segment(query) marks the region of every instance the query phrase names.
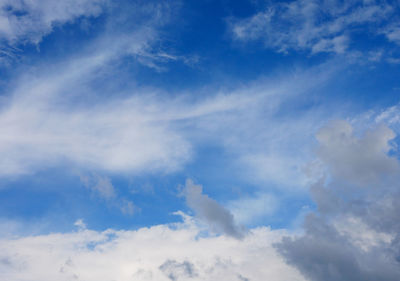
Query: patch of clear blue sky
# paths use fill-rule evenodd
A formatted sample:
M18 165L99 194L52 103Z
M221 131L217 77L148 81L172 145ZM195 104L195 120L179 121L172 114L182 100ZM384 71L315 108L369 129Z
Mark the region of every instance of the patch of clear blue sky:
M175 221L171 213L177 210L188 211L183 198L179 196L179 185L183 185L187 177L204 186L204 192L221 203L238 198L242 194L253 195L259 187L245 181L229 163L236 160L227 154L221 146L205 146L196 149L194 158L186 164L182 170L168 175L151 173L130 176L108 175L121 196L131 200L142 210L132 216L122 214L119 210L84 188L77 175L70 172L68 166L44 170L34 175L24 176L3 182L0 191L0 217L26 222L47 220L51 221L46 231L69 230L76 219L83 218L91 228L131 228ZM297 68L308 68L333 59L331 54L310 55L303 52L278 53L265 47L261 41L245 44L232 42L227 25L227 20L232 17L246 17L256 12L259 6L249 1L183 1L177 7L171 22L161 28L162 39L157 47L166 52L178 56L198 56L199 61L189 66L180 61L162 62L163 72L145 66L128 57L121 61L115 73L111 73L104 81L90 85L95 89L106 89L106 93L129 91L133 82L136 86L160 88L168 94L201 92L201 87L220 88L232 88L236 85ZM339 107L344 106L355 113L374 108L380 108L398 103L400 69L397 64L373 63L347 65L343 73L321 91L317 92L306 100L298 100L282 107L282 116L295 115L310 107L329 104ZM59 62L78 54L103 32L111 14L104 14L97 18L83 19L55 28L53 32L45 37L38 47L28 44L19 46L21 57L11 62L11 66L0 69L0 89L4 90L15 73L21 73L26 68ZM296 194L292 197L274 185L267 190L281 199L281 207L276 215L266 218L264 223L276 227L288 227L306 205L313 209L313 204L306 194ZM373 45L382 48L395 48L392 44L376 37L373 41L361 33L353 44L368 49ZM343 60L337 59L338 63L347 64ZM101 99L108 98L99 92ZM154 192L142 188L151 187ZM135 17L128 20L135 23ZM137 192L132 192L132 188L137 188Z

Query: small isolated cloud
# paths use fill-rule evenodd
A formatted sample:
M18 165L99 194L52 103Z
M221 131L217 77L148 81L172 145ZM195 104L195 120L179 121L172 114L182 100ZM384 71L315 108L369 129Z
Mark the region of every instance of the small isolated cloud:
M82 230L82 229L86 229L86 225L82 219L77 219L79 220L75 221L74 226L75 226Z
M264 227L252 229L247 236L240 240L224 235L198 238L200 230L189 216L185 222L171 225L161 225L130 231L122 230L118 231L110 229L102 232L85 229L76 232L66 233L58 233L36 236L28 236L16 239L0 239L0 279L10 281L28 281L32 280L51 281L83 280L88 281L106 281L113 280L126 281L130 280L145 281L178 281L182 280L205 281L225 280L240 281L250 280L255 281L273 280L278 281L305 281L298 271L287 265L277 253L272 244L280 240L284 232L271 230Z
M114 199L116 196L116 192L114 187L111 182L111 180L107 177L102 177L97 175L91 176L87 176L81 175L80 179L84 186L94 192L99 196L104 199L109 200Z
M372 29L376 36L380 33L379 26L387 26L396 8L383 1L352 1L344 3L340 1L297 0L293 1L272 3L263 10L248 18L234 20L229 23L235 40L241 41L262 40L267 47L285 53L291 50L304 51L311 53L344 53L349 48L353 33L363 31L370 34ZM388 30L387 35L390 40L395 40L397 32Z
M104 201L111 206L119 209L123 214L128 215L132 215L140 209L134 205L132 201L129 200L118 195L117 191L113 185L110 178L104 176L94 175L81 175L80 179L83 185L92 192L95 196L100 198Z
M194 210L195 213L198 218L205 223L210 226L211 230L231 236L237 238L243 238L244 234L244 229L237 225L232 214L225 208L219 204L213 199L202 193L202 186L194 184L192 180L188 179L185 184L184 193L188 207Z
M400 280L400 224L398 218L400 211L399 203L400 195L398 184L400 177L398 160L393 156L389 156L388 152L393 148L390 142L395 136L394 132L384 125L380 125L367 131L363 135L356 137L353 131L353 127L346 121L335 121L322 128L317 135L319 146L317 153L321 162L326 168L327 176L320 179L311 187L311 193L318 207L318 212L310 214L306 217L304 225L305 234L297 237L287 237L275 246L290 264L295 266L310 280L318 281L323 280L327 281L348 280L361 281L386 280L391 281Z

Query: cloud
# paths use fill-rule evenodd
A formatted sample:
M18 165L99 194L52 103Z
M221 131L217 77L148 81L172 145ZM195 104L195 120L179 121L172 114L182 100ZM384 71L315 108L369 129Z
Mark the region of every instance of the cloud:
M197 276L194 266L191 262L185 261L181 263L178 262L174 260L168 260L161 265L160 265L159 269L170 279L174 281L179 279L181 277L189 279L191 279Z
M399 45L400 45L400 26L398 25L391 25L384 29L384 33L388 39L389 40Z
M383 124L372 130L367 131L363 137L357 138L353 133L353 129L351 125L345 121L335 121L320 130L317 134L317 139L320 145L317 152L319 158L326 166L334 177L345 179L353 183L362 185L371 184L382 182L384 177L392 176L398 174L400 168L397 159L387 155L394 147L390 144L390 140L394 139L395 135L393 131Z
M269 280L284 281L288 280L303 281L304 279L297 271L284 263L271 244L279 240L285 232L279 231L273 231L264 227L253 229L242 241L224 235L215 237L198 237L200 230L191 218L187 218L186 222L168 225L161 225L129 231L123 230L118 231L110 229L102 232L85 229L64 234L58 233L36 236L28 236L16 239L1 239L0 244L0 279L9 281L38 280L84 280L88 281L125 280L155 280L159 281L178 280L234 280L241 281L245 280L260 281Z
M400 209L397 204L400 194L398 190L399 172L399 163L395 157L387 155L393 147L390 142L395 136L392 130L381 124L367 130L363 135L356 137L353 132L353 127L345 121L335 121L322 128L317 135L319 142L317 153L327 172L326 176L315 182L311 189L311 193L317 205L318 211L307 216L304 225L305 234L297 237L289 237L276 244L278 251L285 257L289 264L296 266L306 277L313 280L398 280L400 276L399 258L400 254L400 246L399 242L400 225L397 219L400 213Z
M80 179L84 186L93 192L95 196L97 196L111 206L119 209L123 214L128 215L132 215L141 209L135 206L133 202L129 200L118 195L116 188L113 185L110 178L104 176L94 175L81 175Z
M10 66L11 61L21 61L24 55L23 51L26 44L35 44L40 53L40 45L46 36L56 30L66 36L65 30L57 30L57 27L61 27L66 24L78 23L74 27L83 29L89 36L84 40L76 38L69 40L74 41L79 40L79 48L73 48L79 52L83 50L89 53L98 55L97 59L115 59L127 56L145 66L159 70L165 70L163 64L170 61L181 61L187 65L196 61L192 58L181 55L172 55L159 46L155 46L154 42L160 40L158 30L173 18L173 14L180 9L176 0L165 3L150 1L145 2L131 1L120 1L117 6L108 0L67 0L53 1L49 0L39 1L35 0L31 1L21 0L14 1L2 0L0 4L0 62L5 66ZM93 19L102 15L101 24L93 25ZM69 43L65 46L59 46L60 49L65 49ZM57 56L65 56L65 51ZM96 29L93 33L91 28Z
M153 88L140 88L133 85L121 91L107 88L110 84L114 87L117 70L113 66L116 62L140 52L153 42L157 36L139 28L130 32L136 36L118 40L106 36L74 57L63 60L59 64L49 63L20 75L9 84L0 105L0 124L4 133L0 139L0 151L3 156L0 160L0 176L15 176L34 173L51 167L68 166L79 169L84 172L128 174L155 172L168 173L178 171L196 155L197 147L206 143L213 143L223 150L235 156L242 175L256 182L273 182L283 186L304 185L300 169L304 159L303 155L293 153L294 143L305 142L313 135L303 133L316 125L315 112L303 115L305 119L294 118L293 123L284 124L275 116L280 113L280 107L300 95L305 95L331 78L334 67L297 72L290 76L285 75L269 80L261 79L230 90L209 89L210 95L200 100L195 100L182 93L169 93ZM102 94L97 92L102 87Z
M353 1L344 3L337 1L296 0L285 3L276 3L267 6L264 11L259 12L248 18L240 19L236 19L230 22L230 28L235 39L241 41L262 40L268 48L274 49L280 52L285 53L292 50L309 52L310 54L325 52L326 53L343 53L349 49L353 33L363 31L369 33L372 26L388 25L388 20L396 8L384 2L366 1ZM375 36L380 33L379 29L375 29Z
M233 215L235 220L236 221L241 224L250 224L259 223L269 216L273 215L277 210L279 206L278 199L274 196L270 194L264 193L259 193L254 196L241 196L239 199L231 201L227 203L227 207Z
M24 43L30 43L37 44L41 41L43 37L52 32L54 27L73 22L82 17L95 17L101 14L108 1L106 0L67 0L53 1L49 0L41 1L35 0L31 1L21 0L2 0L0 3L0 38L12 45Z
M16 87L9 92L1 105L0 114L0 123L5 133L0 139L0 151L6 154L0 164L2 175L14 175L34 172L38 169L65 161L78 166L116 172L125 172L140 171L144 169L173 171L179 168L182 163L190 157L190 144L162 119L163 106L152 93L134 94L129 98L111 98L105 101L101 100L93 88L81 86L91 84L94 80L98 82L99 69L105 70L112 59L119 53L119 49L111 48L70 60L65 64L51 66L57 74L46 71L39 75L20 77ZM76 107L75 99L79 97L84 100L83 95L91 101ZM136 44L143 47L149 40L139 38Z
M186 182L184 189L183 194L186 200L186 204L192 209L193 209L197 217L208 225L210 226L211 230L222 233L237 238L243 238L244 234L244 229L243 229L235 223L233 215L225 208L219 204L213 199L202 193L202 186L194 184L192 180L188 179Z
M85 187L90 189L95 192L101 197L107 200L110 200L115 198L116 197L116 193L110 179L106 177L95 176L91 177L87 176L81 176L80 178Z

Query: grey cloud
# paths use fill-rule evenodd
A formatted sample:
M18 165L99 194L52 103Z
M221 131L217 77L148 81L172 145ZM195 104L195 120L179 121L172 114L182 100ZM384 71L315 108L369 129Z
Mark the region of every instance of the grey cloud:
M397 175L400 170L399 164L396 159L386 154L393 148L389 141L393 139L395 135L393 131L384 125L379 126L373 130L368 130L362 138L358 138L354 135L352 126L347 121L335 121L320 130L317 134L317 139L320 143L317 153L320 159L326 166L334 177L347 180L353 183L363 185L368 184L381 183L384 178L390 176Z
M6 257L1 257L0 260L0 268L3 267L8 267L12 266L12 262L11 262L10 258Z
M170 280L175 281L180 279L180 277L187 278L193 278L197 276L194 265L190 262L188 261L184 261L180 263L174 260L168 260L163 263L163 264L159 266L159 268Z
M382 125L368 131L361 137L354 136L353 129L351 125L344 121L338 121L328 125L318 133L317 138L320 143L317 153L321 161L327 169L328 173L326 177L319 180L311 188L311 194L317 205L318 209L316 213L307 216L304 223L305 234L296 238L284 238L276 247L288 263L298 268L303 274L311 280L319 281L358 280L370 281L375 280L400 280L400 223L398 219L400 215L400 207L398 203L400 199L399 183L400 177L398 160L387 154L393 148L389 142L396 136L390 129Z
M325 220L312 215L307 217L305 225L306 231L305 235L297 239L285 238L277 247L281 254L285 257L289 264L296 266L303 274L311 280L322 281L338 281L343 280L362 281L384 280L391 281L399 280L400 276L400 268L398 263L394 260L389 258L384 249L373 249L366 252L352 243L348 237L339 234L335 228L327 224Z
M238 277L239 280L242 281L249 281L251 280L239 274Z
M194 184L192 180L188 179L186 182L184 193L186 200L188 206L195 211L197 217L209 225L213 231L221 232L236 238L243 238L244 234L244 229L239 226L235 223L233 215L229 211L219 204L214 200L206 195L202 193L202 186Z

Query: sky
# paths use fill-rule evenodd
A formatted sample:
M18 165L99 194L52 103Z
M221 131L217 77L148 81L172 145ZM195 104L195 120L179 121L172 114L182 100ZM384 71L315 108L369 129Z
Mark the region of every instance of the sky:
M0 279L9 281L92 280L100 281L151 280L163 281L204 280L254 281L263 280L285 281L400 280L400 162L400 102L400 5L399 1L313 0L271 1L255 0L153 1L105 0L0 0Z

